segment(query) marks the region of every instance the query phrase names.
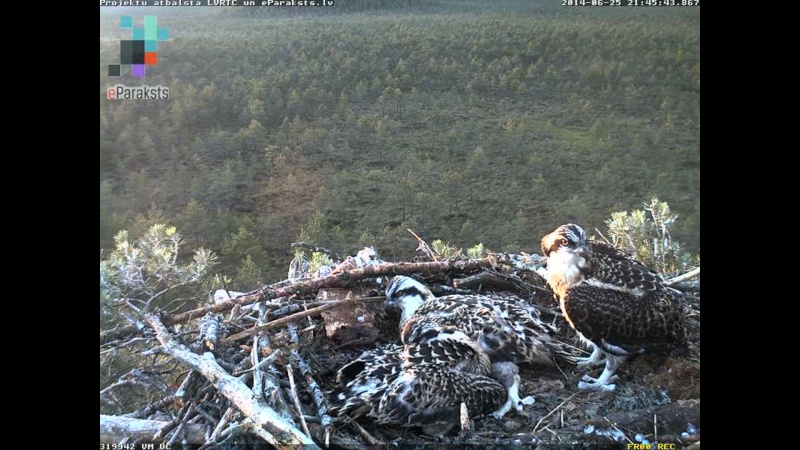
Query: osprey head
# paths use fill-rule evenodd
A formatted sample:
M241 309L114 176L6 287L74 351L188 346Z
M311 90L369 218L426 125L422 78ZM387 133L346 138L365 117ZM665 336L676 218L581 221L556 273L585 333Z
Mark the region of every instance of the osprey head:
M562 249L571 253L578 253L586 246L587 236L583 228L575 224L570 224L561 225L553 231L542 238L541 245L543 255L549 257L551 253L556 252Z
M387 306L402 308L401 325L406 322L426 300L434 297L431 291L421 283L407 276L398 275L391 280L385 291L387 302Z

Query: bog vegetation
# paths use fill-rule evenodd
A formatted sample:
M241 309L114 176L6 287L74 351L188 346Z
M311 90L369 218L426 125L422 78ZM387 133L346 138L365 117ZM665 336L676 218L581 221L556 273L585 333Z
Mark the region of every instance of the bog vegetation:
M106 65L118 60L118 15L100 13L100 247L111 264L118 255L121 229L140 237L161 222L176 225L189 249L206 248L218 255L214 273L231 278L231 289L245 291L283 278L292 254L288 244L302 239L346 255L373 243L386 261L412 258L406 229L411 228L431 242L439 238L456 248L469 248L479 242L492 251L537 251L539 237L560 223L576 221L589 230L602 229L611 212L642 209L642 200L657 196L682 218L670 227L671 236L693 254L699 250L699 165L700 95L699 8L565 8L558 2L503 1L489 2L458 1L336 2L336 7L307 11L302 8L201 8L202 12L158 8L159 23L170 28L171 40L159 44L159 65L147 73L146 84L170 87L169 101L107 101L104 88L118 81L106 77ZM614 216L614 225L638 219L634 216Z

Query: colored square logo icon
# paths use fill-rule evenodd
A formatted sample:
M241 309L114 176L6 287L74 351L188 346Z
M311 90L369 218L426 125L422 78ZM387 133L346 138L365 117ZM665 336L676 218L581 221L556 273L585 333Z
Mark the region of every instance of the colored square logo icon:
M122 66L130 66L132 78L145 78L145 66L158 66L158 41L169 40L169 28L158 26L157 16L144 16L142 26L136 27L133 16L120 16L120 29L131 31L130 39L120 39L120 59L118 64L108 65L108 77L122 77Z

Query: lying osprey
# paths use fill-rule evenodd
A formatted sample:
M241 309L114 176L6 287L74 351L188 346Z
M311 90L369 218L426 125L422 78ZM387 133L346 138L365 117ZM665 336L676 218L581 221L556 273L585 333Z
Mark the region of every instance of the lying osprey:
M388 345L364 352L359 358L341 368L336 379L346 390L340 397L340 404L331 408L331 415L357 417L365 415L380 424L407 426L424 426L427 434L438 434L443 430L432 426L444 425L446 430L459 422L461 402L465 403L471 416L476 416L495 411L505 404L507 389L519 379L515 368L502 364L490 364L488 357L463 333L450 329L415 345Z
M540 320L538 310L521 302L479 295L449 295L436 298L429 289L417 281L407 276L396 276L386 288L387 304L402 307L402 313L400 322L402 342L409 345L421 342L442 328L452 328L461 331L477 343L478 347L485 352L493 363L505 363L504 368L514 364L514 369L506 369L518 372L515 363L527 362L553 365L558 361L574 364L576 359L568 350L568 346L555 338L556 328ZM518 391L519 378L516 374L515 382L506 386L508 390L507 404L495 413L500 417L510 410L512 406L521 412L523 405L533 403L533 398L520 399Z
M543 254L548 258L546 277L558 300L564 317L585 343L594 348L591 356L578 362L585 365L600 363L605 354L605 369L597 380L586 375L578 388L613 390L616 385L610 384L618 367L629 355L649 351L661 351L686 345L686 338L681 293L667 286L659 274L615 248L605 243L587 240L586 232L578 225L566 223L542 238L541 245Z

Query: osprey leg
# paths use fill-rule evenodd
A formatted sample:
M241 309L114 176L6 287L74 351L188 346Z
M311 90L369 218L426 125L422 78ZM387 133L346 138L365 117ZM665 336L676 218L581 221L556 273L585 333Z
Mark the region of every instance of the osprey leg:
M616 389L616 385L610 383L618 378L615 373L619 366L625 361L626 357L606 354L606 365L601 375L596 379L589 376L585 375L578 385L579 389L614 391Z
M513 408L522 414L524 405L532 405L536 400L531 396L520 398L519 391L520 377L518 373L518 366L512 362L499 362L492 364L492 376L507 388L507 402L500 408L491 414L495 417L499 419L503 417Z

